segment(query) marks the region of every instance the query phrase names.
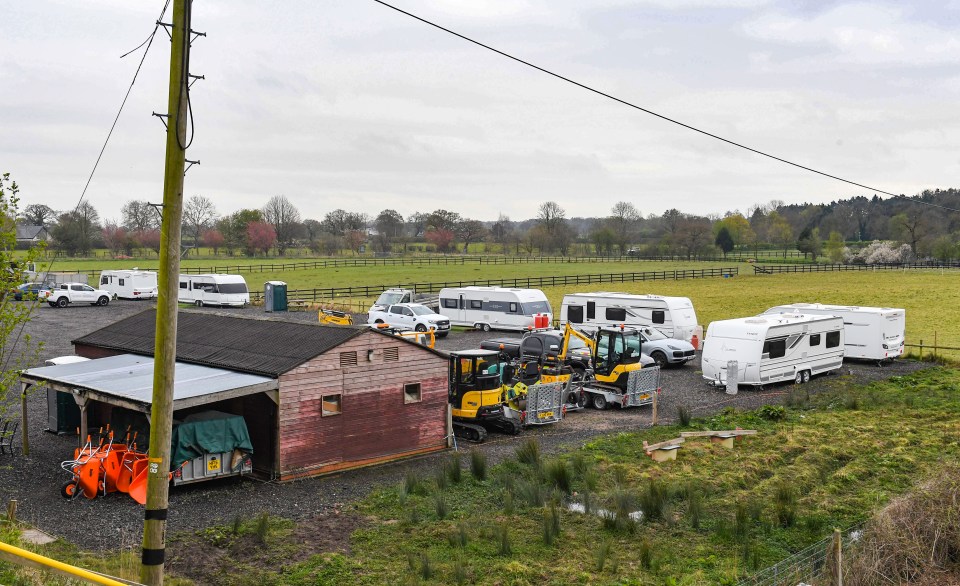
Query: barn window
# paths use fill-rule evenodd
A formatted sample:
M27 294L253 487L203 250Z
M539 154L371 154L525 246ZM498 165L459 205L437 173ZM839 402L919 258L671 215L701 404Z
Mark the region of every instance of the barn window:
M831 348L836 347L840 345L840 332L838 331L826 332L826 347Z
M335 415L339 415L341 412L341 404L342 394L336 394L334 395L324 395L321 400L322 410L322 415L323 417Z
M404 385L404 404L417 403L422 401L421 388L421 383L408 383Z
M811 334L809 340L809 346L812 347L819 346L821 341L821 335L819 334Z
M392 347L390 348L385 348L383 351L383 360L386 362L395 362L399 361L399 347Z
M340 367L343 368L354 366L357 366L358 360L356 351L349 351L345 352L340 352Z

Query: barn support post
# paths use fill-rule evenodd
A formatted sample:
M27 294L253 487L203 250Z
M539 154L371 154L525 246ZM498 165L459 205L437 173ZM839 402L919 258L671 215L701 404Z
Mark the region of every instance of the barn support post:
M75 391L73 394L73 398L80 409L80 422L79 437L81 444L88 434L88 406L89 400L84 396Z
M25 456L29 456L29 438L28 427L27 404L27 396L28 390L32 385L29 383L21 381L21 428L22 454ZM13 438L11 438L12 443Z

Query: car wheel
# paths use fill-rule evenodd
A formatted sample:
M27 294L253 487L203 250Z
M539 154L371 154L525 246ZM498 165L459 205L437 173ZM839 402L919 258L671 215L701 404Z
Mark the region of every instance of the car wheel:
M659 351L654 351L650 356L654 361L656 365L661 368L665 368L668 364L667 357L663 352Z
M109 298L106 296L100 296L98 300L96 304L96 305L101 306L107 306L109 302Z
M811 378L811 374L809 370L807 370L802 372L802 382L805 383L809 382L810 378Z
M795 384L801 384L805 382L804 377L804 371L798 371L795 376Z
M485 323L481 325L481 327L482 331L486 332L490 332L492 328L491 328L490 324Z
M66 297L61 297L57 299L56 303L57 307L64 308L68 305L69 301Z
M374 323L377 324L382 324L385 322L381 319L376 319Z
M427 330L426 326L423 324L417 324L415 328L416 332L426 332Z
M598 410L604 410L607 406L607 402L604 396L600 394L592 394L591 399L591 403L594 408Z

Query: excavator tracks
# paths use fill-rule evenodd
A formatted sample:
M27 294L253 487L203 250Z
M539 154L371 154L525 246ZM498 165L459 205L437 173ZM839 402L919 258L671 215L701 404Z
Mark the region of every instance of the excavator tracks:
M453 421L453 427L455 438L462 439L475 443L482 443L487 438L487 431L484 427L480 425L463 422Z

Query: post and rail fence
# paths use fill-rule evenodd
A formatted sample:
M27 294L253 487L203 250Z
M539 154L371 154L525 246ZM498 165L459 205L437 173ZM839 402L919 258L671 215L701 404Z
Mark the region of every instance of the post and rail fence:
M892 270L925 269L960 269L960 263L921 262L913 263L886 263L864 264L809 264L775 265L770 264L758 265L753 265L754 274L810 273L846 271L869 271Z

